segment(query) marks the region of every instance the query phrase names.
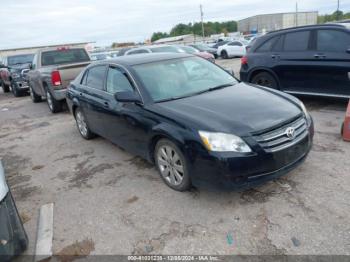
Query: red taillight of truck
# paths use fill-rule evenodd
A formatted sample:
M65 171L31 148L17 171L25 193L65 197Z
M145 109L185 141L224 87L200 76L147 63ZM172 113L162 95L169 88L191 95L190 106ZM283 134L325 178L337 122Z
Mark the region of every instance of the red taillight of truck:
M53 71L51 74L51 81L53 86L60 86L62 84L61 81L61 77L59 71Z

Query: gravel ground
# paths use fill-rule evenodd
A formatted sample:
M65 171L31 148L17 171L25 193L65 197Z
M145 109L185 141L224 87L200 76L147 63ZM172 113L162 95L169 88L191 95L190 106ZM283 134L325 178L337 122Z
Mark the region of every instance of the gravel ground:
M302 98L314 119L316 132L312 151L304 164L283 178L268 183L260 187L241 192L214 192L194 189L184 193L175 192L164 185L154 167L143 160L124 151L103 138L86 141L81 138L77 130L72 116L67 112L52 115L45 102L33 105L29 97L14 98L11 94L0 93L0 156L3 160L9 182L30 239L30 244L27 254L33 254L39 208L46 203L54 202L54 239L53 246L55 254L70 254L79 250L85 254L291 254L350 254L350 167L349 163L350 145L341 139L339 132L345 113L346 101ZM227 67L233 68L237 75L239 67L239 59L217 61Z

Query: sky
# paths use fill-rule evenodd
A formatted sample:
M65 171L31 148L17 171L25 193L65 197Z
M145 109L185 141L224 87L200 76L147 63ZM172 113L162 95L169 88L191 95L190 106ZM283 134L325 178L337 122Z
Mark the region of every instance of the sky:
M203 4L204 21L220 21L237 20L259 14L283 12L294 12L296 1L284 0L149 0L0 0L0 49L56 44L91 41L95 42L99 46L109 45L113 42L142 41L150 38L153 32L160 31L169 32L172 27L179 23L200 22L199 4ZM319 11L319 14L331 13L335 11L337 6L337 0L298 0L298 11ZM340 11L350 12L350 0L340 0Z

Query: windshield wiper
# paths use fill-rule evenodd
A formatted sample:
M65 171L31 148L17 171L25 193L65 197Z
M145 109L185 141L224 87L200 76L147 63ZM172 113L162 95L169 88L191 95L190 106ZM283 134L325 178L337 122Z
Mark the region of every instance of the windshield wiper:
M213 87L206 90L204 91L207 92L208 92L220 89L234 85L233 83L226 83L228 84L224 84Z

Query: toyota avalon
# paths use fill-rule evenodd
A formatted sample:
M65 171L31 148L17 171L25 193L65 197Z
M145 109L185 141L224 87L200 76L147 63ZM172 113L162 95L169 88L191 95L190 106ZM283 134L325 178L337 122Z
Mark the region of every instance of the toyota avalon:
M306 157L311 147L314 132L312 119L302 103L297 98L269 88L240 82L227 72L218 66L201 58L189 54L160 53L154 54L126 56L106 61L96 62L88 66L70 85L67 92L67 104L75 118L78 129L83 138L90 139L97 135L104 137L133 154L141 156L155 165L165 183L174 190L183 191L188 190L191 186L230 189L251 187L285 174L297 167Z

